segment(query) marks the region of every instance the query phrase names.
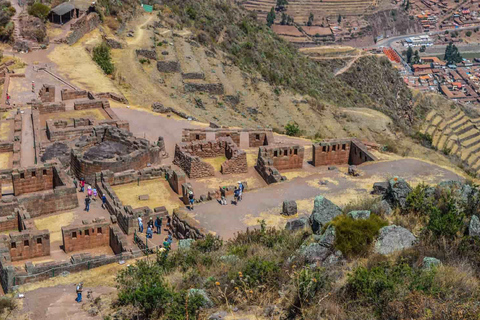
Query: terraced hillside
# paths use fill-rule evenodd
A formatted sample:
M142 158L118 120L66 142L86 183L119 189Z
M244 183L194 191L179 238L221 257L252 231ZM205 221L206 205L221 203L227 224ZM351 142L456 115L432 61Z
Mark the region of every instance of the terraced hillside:
M422 132L432 137L432 144L436 149L441 150L445 153L457 156L470 171L476 174L480 174L480 118L470 118L462 110L450 116L442 116L433 110L427 115L425 125Z
M375 6L375 1L369 0L329 0L325 1L321 0L289 0L287 8L287 14L293 17L296 22L301 23L308 21L310 13L313 13L315 17L336 17L339 15L345 16L360 15L365 14L369 9L373 9Z

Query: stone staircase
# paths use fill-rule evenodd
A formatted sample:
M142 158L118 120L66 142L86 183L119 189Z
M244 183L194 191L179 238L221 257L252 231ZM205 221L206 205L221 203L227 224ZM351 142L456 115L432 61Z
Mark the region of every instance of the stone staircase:
M447 118L443 117L434 110L427 114L425 125L421 132L432 137L432 145L438 150L442 150L443 152L457 156L461 160L463 164L476 174L480 174L480 118L470 118L461 110Z
M13 16L11 21L14 23L14 30L13 34L14 38L14 49L21 51L32 50L37 50L41 48L38 43L34 41L25 38L21 35L21 31L20 24L21 17L27 15L23 11L22 7L17 5L15 8L17 11L15 15Z

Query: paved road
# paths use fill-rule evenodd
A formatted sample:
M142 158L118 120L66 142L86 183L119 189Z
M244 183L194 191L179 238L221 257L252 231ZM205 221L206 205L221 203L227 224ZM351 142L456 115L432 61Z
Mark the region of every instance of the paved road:
M423 35L429 35L442 34L446 32L444 31L456 31L474 29L480 26L476 24L476 26L465 27L446 29L441 30L437 31L433 31L429 33L421 33L404 35L387 38L382 40L378 41L375 45L366 47L366 48L385 47L391 46L391 44L397 41L403 40L407 38L413 37L417 37Z

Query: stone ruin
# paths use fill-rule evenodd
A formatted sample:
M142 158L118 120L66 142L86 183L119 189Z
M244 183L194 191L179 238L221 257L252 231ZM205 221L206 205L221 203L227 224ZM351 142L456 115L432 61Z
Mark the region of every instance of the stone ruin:
M205 129L183 129L182 134L182 142L190 142L194 141L207 140L207 135L214 135L214 139L217 139L221 137L231 137L234 143L240 146L240 140L242 131L248 133L248 147L257 147L271 145L275 143L272 129L244 129L214 128L207 128Z
M175 150L175 155L173 163L178 166L192 179L208 177L215 175L215 170L213 166L201 160L203 158L212 158L224 156L228 159L221 165L221 174L246 173L248 170L246 153L237 147L231 137L223 137L215 140L208 141L206 140L196 141L177 144Z
M151 144L148 140L134 137L133 134L125 130L106 125L102 125L93 127L89 136L84 136L80 138L75 142L75 146L71 153L71 169L74 175L79 178L84 178L86 182L91 183L95 182L95 174L105 170L110 170L114 172L119 172L131 169L137 170L160 163L162 158L166 156L166 154L163 143L163 139L160 139L161 143L161 147Z
M313 144L312 151L312 162L314 166L339 165L345 164L358 165L368 161L375 161L376 157L371 154L363 143L356 139L334 139L332 140L327 140Z
M286 178L280 174L281 170L299 169L303 167L304 151L304 147L297 145L291 145L289 146L263 146L259 148L257 163L255 167L257 171L268 184L274 183L286 180Z

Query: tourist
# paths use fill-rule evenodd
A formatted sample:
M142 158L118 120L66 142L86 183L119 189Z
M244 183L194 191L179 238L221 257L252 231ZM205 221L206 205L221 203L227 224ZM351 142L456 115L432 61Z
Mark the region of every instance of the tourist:
M149 226L151 225L148 225L146 233L146 237L148 238L152 238L153 236L153 229Z
M77 190L78 184L78 182L74 176L73 183L74 185L76 190Z
M90 197L92 197L93 194L91 186L88 186L87 189L87 195Z
M171 218L168 214L166 217L167 218L167 222L166 226L167 228L166 230L168 231L171 225Z
M138 222L139 232L142 233L143 233L143 224L141 216L139 214L138 218Z
M161 230L163 219L164 218L162 218L158 216L157 215L155 222L155 226L157 230L157 234L161 234Z
M78 303L82 302L82 295L83 287L83 283L79 283L76 287L77 298L74 300Z
M147 226L152 228L153 231L154 225L153 219L151 216L147 224Z
M81 187L80 191L83 192L84 192L85 183L84 178L81 178L80 181L80 187Z
M33 80L32 83L32 92L35 92L35 84Z
M193 205L195 200L194 197L193 191L189 191L189 197L188 195L190 206L190 210L193 210L194 209Z
M163 246L168 252L170 249L171 242L168 241L168 237L167 239L166 237L163 243Z
M234 192L234 199L235 205L237 205L239 200L239 195L240 193L239 188L235 187Z
M85 211L89 212L89 209L91 200L89 196L87 195L85 199Z
M10 96L7 92L6 95L6 105L10 105Z
M221 202L220 200L221 205L227 205L227 201L225 196L223 193L221 196Z
M168 235L167 240L170 244L173 242L173 238L171 233L169 231Z
M93 197L93 199L95 202L98 195L97 189L95 188L93 188L92 191Z
M242 182L240 181L238 181L239 196L238 200L241 201L243 196L244 187Z
M103 194L101 199L102 201L102 208L105 209L106 209L106 201L107 199L105 194Z

